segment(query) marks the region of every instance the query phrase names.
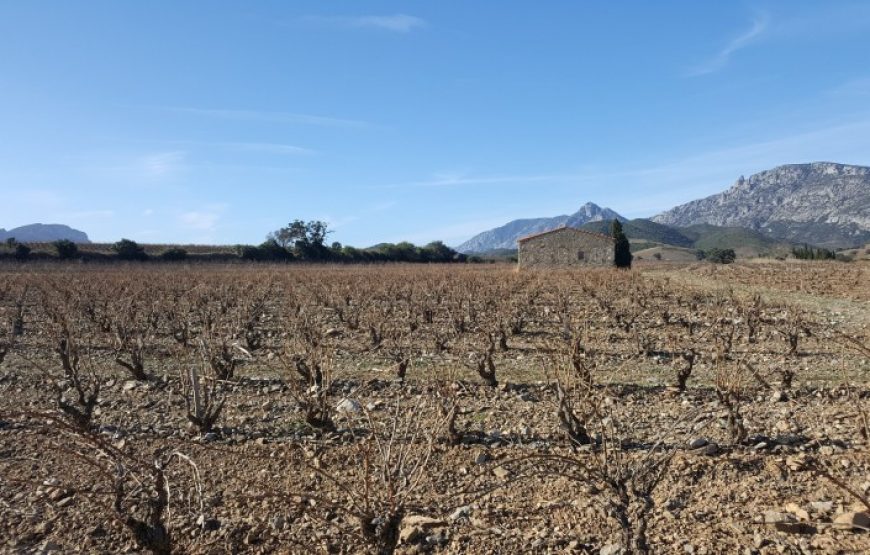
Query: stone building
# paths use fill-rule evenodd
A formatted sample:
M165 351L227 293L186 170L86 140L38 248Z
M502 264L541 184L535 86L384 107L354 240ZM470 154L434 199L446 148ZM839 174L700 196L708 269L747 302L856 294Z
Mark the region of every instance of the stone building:
M610 236L569 227L562 227L556 229L524 237L518 240L518 260L520 268L554 267L610 266L614 264L615 242Z

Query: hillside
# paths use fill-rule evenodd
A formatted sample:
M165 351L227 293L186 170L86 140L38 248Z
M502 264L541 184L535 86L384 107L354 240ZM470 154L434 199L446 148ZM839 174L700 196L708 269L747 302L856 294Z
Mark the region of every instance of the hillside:
M627 237L632 240L671 245L682 247L693 247L694 240L683 234L680 230L645 219L635 219L623 222L623 229ZM600 221L592 222L582 225L581 229L610 235L610 221Z
M37 223L18 227L7 231L7 230L0 228L0 241L5 241L12 238L19 242L26 243L30 243L51 242L59 240L68 240L77 243L85 244L90 243L89 239L86 233L61 224L41 224Z
M625 218L608 208L603 208L590 202L584 205L576 212L570 215L563 215L547 218L538 218L514 220L502 226L479 234L458 246L456 250L462 253L484 253L500 249L516 249L516 243L518 239L524 236L564 226L579 227L589 222L602 221L608 222L616 218L625 222Z
M680 227L708 224L724 227L740 227L752 229L767 236L800 243L804 242L831 248L857 246L870 241L870 168L866 167L826 162L786 165L752 175L747 180L741 176L733 186L725 192L681 205L656 216L652 220L659 223Z

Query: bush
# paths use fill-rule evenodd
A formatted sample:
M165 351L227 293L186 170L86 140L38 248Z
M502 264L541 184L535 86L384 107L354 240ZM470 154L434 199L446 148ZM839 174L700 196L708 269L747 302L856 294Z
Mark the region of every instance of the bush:
M165 261L181 261L186 260L188 256L188 252L182 248L175 247L167 250L161 253L160 258Z
M59 258L65 260L76 258L79 255L78 246L70 240L63 240L59 240L52 243L57 252Z
M27 260L30 256L31 252L31 248L24 244L19 243L16 244L14 256L16 260L22 261Z
M258 246L244 245L240 245L236 247L238 255L241 259L251 261L288 261L294 258L290 252L273 239L270 239Z
M147 260L148 257L144 250L144 248L134 241L126 239L122 239L122 240L113 244L112 249L120 260Z
M729 264L734 262L736 258L736 252L732 249L723 249L713 248L706 252L706 260L714 263L723 264Z

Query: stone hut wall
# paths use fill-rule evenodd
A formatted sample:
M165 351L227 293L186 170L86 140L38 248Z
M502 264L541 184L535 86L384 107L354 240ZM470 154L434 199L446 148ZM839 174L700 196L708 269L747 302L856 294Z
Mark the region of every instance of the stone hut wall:
M607 236L567 228L557 230L528 238L519 242L518 259L520 268L543 267L572 267L595 266L609 266L614 264L615 242Z

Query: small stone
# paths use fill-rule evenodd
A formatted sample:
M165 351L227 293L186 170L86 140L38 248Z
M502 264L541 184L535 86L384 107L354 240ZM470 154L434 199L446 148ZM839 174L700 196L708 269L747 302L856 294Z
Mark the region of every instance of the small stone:
M796 520L794 516L790 514L776 511L765 511L763 514L763 522L766 524L773 524L793 522Z
M511 475L510 471L506 469L503 467L496 467L493 471L493 473L497 478L502 479L506 479Z
M779 402L783 402L788 400L788 396L784 391L780 390L775 390L771 396L770 401L775 403Z
M359 413L362 409L361 405L358 400L353 399L349 399L345 398L341 402L340 401L336 407L337 412L344 414L352 414Z
M790 502L785 505L785 510L794 515L801 521L806 521L810 520L810 516L808 512L794 502Z
M480 465L482 465L491 460L491 458L487 452L486 451L482 451L476 456L475 460L475 464Z
M449 519L455 521L469 516L471 512L471 507L467 505L458 508L450 514Z
M123 392L129 392L131 391L139 386L139 382L138 382L134 380L129 380L125 381L122 387Z
M836 528L847 529L853 529L870 530L870 514L861 510L860 512L849 512L840 514L835 517L833 523Z
M820 513L827 513L832 512L835 504L831 501L815 501L809 503L810 508L813 512Z
M622 553L623 549L621 545L613 543L604 546L600 549L599 554L602 555L618 555Z
M689 449L698 449L704 447L709 444L708 440L704 438L695 438L689 442Z
M425 538L426 532L432 529L447 526L444 521L420 515L409 515L403 519L399 535L399 543L404 544L412 543Z
M700 453L707 456L714 456L719 454L720 450L718 444L714 442L712 442L699 449Z

